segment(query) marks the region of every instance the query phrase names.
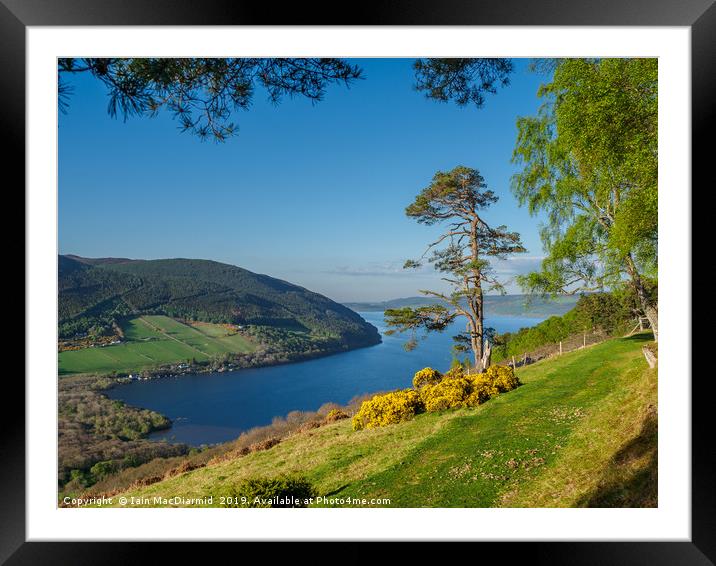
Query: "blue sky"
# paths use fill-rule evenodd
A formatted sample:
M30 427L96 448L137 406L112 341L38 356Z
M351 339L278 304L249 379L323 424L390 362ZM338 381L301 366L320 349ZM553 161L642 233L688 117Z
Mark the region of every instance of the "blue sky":
M234 115L240 134L221 145L182 132L168 113L155 118L112 119L107 113L108 96L100 83L87 76L74 77L69 112L59 117L59 252L92 257L168 258L173 257L213 259L290 281L340 301L380 300L417 295L420 289L444 289L433 270L402 271L404 259L418 257L441 229L420 225L405 216L404 209L437 172L461 165L477 168L501 200L484 213L490 224L504 224L521 234L528 253L495 266L512 292L519 292L509 281L515 274L536 268L543 253L538 233L540 221L519 207L509 191L509 178L516 169L509 162L516 137L516 116L534 114L540 104L535 94L544 77L527 71L527 61L518 60L511 84L489 97L482 110L435 102L414 91L411 59L352 60L364 69L365 78L349 87L332 86L323 101L315 105L302 98L287 99L275 107L258 88L251 109Z

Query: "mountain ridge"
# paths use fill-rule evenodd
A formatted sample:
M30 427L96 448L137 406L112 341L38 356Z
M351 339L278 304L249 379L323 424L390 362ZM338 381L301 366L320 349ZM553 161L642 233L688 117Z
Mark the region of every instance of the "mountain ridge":
M350 309L322 295L286 281L250 271L240 267L209 260L180 258L148 260L123 258L86 258L72 254L58 256L59 319L60 337L86 333L93 329L111 326L119 318L139 314L163 314L167 316L208 322L255 325L304 332L317 337L340 342L342 346L356 347L378 343L381 338L375 328Z

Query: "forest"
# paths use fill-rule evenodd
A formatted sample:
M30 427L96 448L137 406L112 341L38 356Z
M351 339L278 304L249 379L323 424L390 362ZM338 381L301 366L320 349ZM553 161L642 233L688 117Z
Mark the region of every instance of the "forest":
M323 296L287 282L229 265L206 260L173 259L148 261L110 258L91 259L65 255L59 257L59 338L64 339L115 334L117 325L123 318L139 314L156 314L197 321L266 327L278 330L300 331L323 343L326 348L367 346L377 343L381 340L376 329L351 310ZM261 335L282 340L287 338L284 333L265 330Z

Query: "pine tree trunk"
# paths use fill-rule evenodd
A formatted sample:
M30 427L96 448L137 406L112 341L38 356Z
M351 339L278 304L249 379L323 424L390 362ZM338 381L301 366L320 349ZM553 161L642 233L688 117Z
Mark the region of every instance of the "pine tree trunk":
M471 329L470 333L471 339L471 348L473 352L475 371L479 373L483 371L482 362L483 357L482 338L482 332L479 321L471 322Z
M473 286L472 293L469 297L468 301L474 320L472 320L473 330L471 334L471 345L473 350L475 362L475 370L480 373L484 371L483 361L483 338L484 334L483 321L483 294L481 286L481 273L479 269L473 267L471 276ZM471 222L470 237L471 260L476 263L479 258L478 233L479 225L479 219L476 214ZM468 282L470 278L466 278L466 290L470 290Z

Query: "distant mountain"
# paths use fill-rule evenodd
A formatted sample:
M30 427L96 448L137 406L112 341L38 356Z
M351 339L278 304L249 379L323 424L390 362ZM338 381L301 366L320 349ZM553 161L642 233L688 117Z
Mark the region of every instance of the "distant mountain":
M485 311L487 316L518 316L544 318L551 316L560 316L573 308L579 298L575 296L566 296L553 299L547 299L525 295L487 295L484 297L485 303ZM379 302L359 302L343 303L347 307L358 312L374 312L388 309L423 306L444 303L439 299L432 297L408 297Z
M121 258L87 258L71 255L60 255L58 259L59 314L60 338L86 333L91 327L106 327L122 317L140 314L162 314L173 317L221 323L243 324L306 332L313 337L339 341L342 347L356 347L378 343L381 339L378 331L352 310L321 295L287 282L230 265L208 260L186 259L139 260Z

